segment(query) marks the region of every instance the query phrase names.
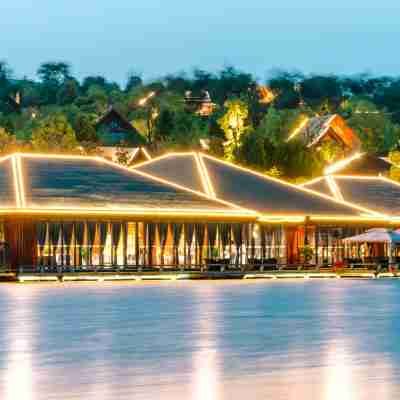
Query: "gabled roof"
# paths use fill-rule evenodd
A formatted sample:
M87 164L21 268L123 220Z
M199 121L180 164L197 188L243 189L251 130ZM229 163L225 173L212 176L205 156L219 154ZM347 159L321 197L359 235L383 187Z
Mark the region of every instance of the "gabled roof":
M384 158L374 155L366 153L356 153L351 156L345 159L339 161L333 164L326 168L325 173L329 174L354 175L358 175L377 176L381 174L386 176L390 171L391 166L392 168L392 163Z
M296 135L291 135L288 140L289 140L295 136L301 137L309 148L317 145L328 135L330 135L346 147L352 149L357 149L360 145L360 141L358 137L352 129L348 127L344 119L339 114L328 114L323 116L318 116L304 120L304 122L296 132Z
M400 216L400 184L383 176L360 176L338 175L326 175L326 176L315 179L302 185L302 187L318 191L327 195L333 196L337 199L346 201L358 204L363 207L375 210L390 216Z
M109 146L118 145L122 141L131 146L139 146L145 144L146 140L128 120L124 117L114 108L110 107L108 111L96 122L96 129L99 135L102 128L110 127L109 135L103 135L99 138L104 146ZM110 128L114 123L115 127ZM113 135L115 137L109 137Z
M288 217L304 218L305 216L317 218L356 217L367 214L371 215L373 212L364 208L328 197L307 189L301 188L278 179L272 178L201 153L171 153L138 165L136 169L177 183L197 191L201 190L209 195L255 211L271 218Z
M98 157L41 155L37 154L15 154L2 159L0 166L0 210L13 208L16 212L39 213L78 213L89 214L148 215L152 217L173 215L198 217L209 216L227 219L242 216L255 217L255 214L229 203L209 198L202 193L198 193L142 172L123 167Z

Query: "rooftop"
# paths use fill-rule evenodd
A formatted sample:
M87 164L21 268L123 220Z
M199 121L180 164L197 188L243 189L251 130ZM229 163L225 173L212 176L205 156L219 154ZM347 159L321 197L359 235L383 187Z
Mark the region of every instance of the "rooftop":
M69 212L84 211L90 213L149 214L153 216L162 215L179 214L198 216L204 215L221 216L225 218L254 214L229 203L209 198L205 195L142 172L123 167L98 157L64 156L29 154L15 154L0 160L0 194L1 210L13 209L19 212Z
M265 216L273 218L288 217L304 218L306 216L316 218L359 217L375 213L366 208L340 200L332 198L331 194L323 194L306 188L302 188L277 179L266 176L262 174L218 159L201 153L172 153L151 160L136 166L136 169L181 185L196 191L201 191L209 196L233 203L245 208L253 210Z

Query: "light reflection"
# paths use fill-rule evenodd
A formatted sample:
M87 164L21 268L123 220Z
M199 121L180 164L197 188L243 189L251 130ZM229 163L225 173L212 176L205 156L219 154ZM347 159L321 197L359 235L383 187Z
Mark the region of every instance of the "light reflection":
M192 398L196 400L219 400L221 397L219 385L220 379L218 365L217 337L218 325L218 300L213 292L217 289L212 286L199 288L196 292L199 296L196 303L196 308L194 311L198 325L195 329L197 329L199 339L195 346L198 350L194 352L193 356L194 372L193 382L194 392Z
M34 400L33 389L32 345L33 329L31 318L32 303L31 305L32 298L20 292L30 289L23 287L19 291L14 287L10 287L9 294L11 298L10 306L7 310L7 325L8 353L6 369L4 372L5 392L4 400Z

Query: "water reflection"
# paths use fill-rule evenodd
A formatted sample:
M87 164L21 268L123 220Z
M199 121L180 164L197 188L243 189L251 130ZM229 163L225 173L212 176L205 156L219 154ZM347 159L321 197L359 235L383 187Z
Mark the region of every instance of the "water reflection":
M196 298L195 308L193 311L196 316L196 322L194 328L198 333L198 340L195 344L196 350L193 355L193 368L194 372L193 399L198 400L220 400L218 359L217 328L219 324L218 319L218 309L219 303L216 298L214 291L218 289L214 286L195 288Z
M7 293L9 297L8 302L8 307L6 306L7 317L5 326L1 327L6 329L5 335L7 346L5 350L6 356L6 368L3 372L3 380L5 387L4 400L34 400L33 388L33 376L32 357L33 353L32 342L32 337L35 333L35 327L32 323L32 307L31 298L16 288L11 289L9 286ZM29 326L28 330L25 329Z
M372 282L331 282L259 282L255 283L229 282L187 282L114 285L110 284L0 286L0 400L70 400L75 399L102 400L150 400L154 399L171 400L191 399L200 400L272 399L277 400L305 399L332 400L397 399L400 395L400 348L398 344L400 301L400 281Z

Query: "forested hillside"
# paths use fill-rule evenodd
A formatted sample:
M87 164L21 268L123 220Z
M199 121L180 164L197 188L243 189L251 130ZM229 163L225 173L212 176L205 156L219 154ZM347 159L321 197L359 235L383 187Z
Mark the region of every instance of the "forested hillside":
M318 175L326 162L334 158L335 149L328 146L317 151L308 149L301 140L287 140L302 118L333 113L340 114L361 139L363 150L380 155L386 155L397 148L400 138L400 77L350 76L323 76L277 71L266 81L261 81L251 74L228 67L216 74L198 69L188 74L170 75L145 83L140 76L131 75L123 86L102 76L88 76L81 81L74 77L72 68L66 63L44 63L38 69L36 79L17 78L7 62L0 62L0 153L6 154L12 151L35 151L96 153L99 143L96 122L113 105L146 139L148 149L154 154L175 150L201 149L252 167L269 174L293 179ZM204 101L208 104L207 112L200 112Z

